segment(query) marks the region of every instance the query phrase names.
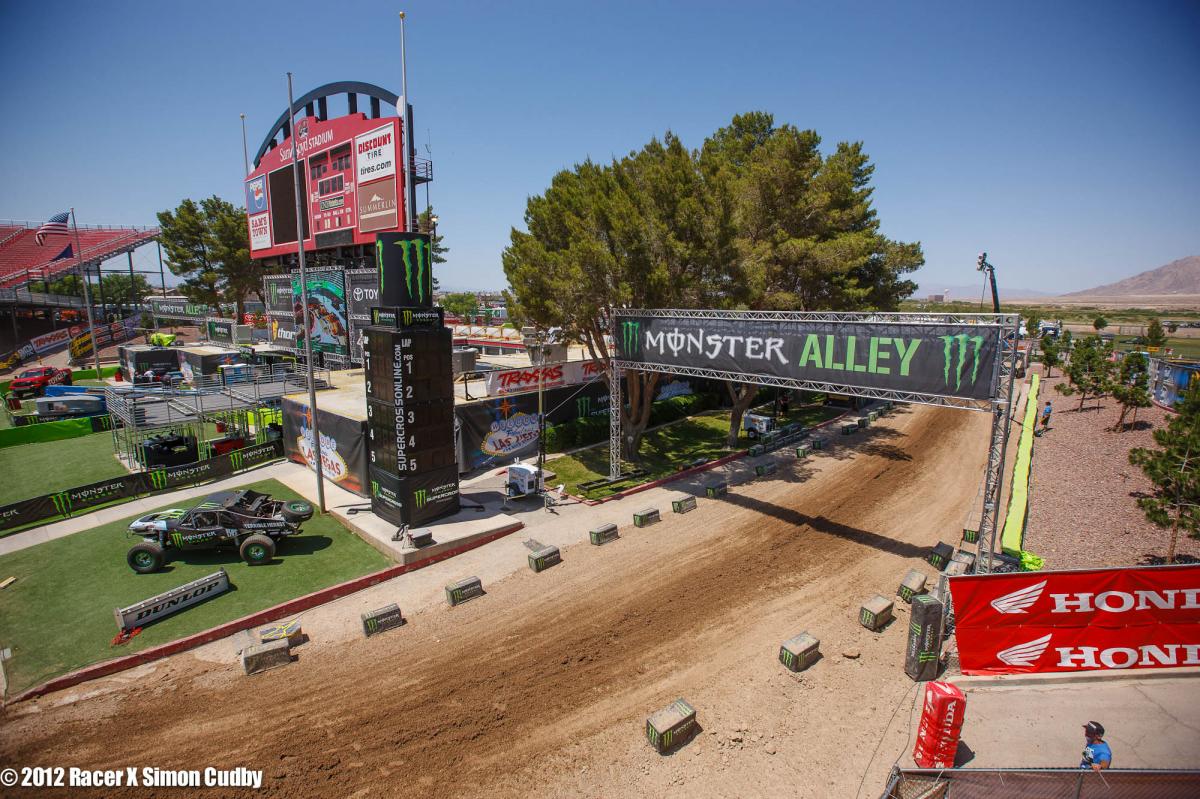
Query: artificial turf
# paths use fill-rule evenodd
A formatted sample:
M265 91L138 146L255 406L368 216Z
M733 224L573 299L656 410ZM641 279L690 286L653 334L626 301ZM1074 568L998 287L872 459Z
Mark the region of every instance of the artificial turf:
M162 571L146 575L135 574L126 563L126 553L135 540L123 533L132 517L0 556L0 582L13 575L18 579L0 592L0 648L11 647L13 657L4 664L9 696L71 670L184 637L331 585L388 567L391 562L342 526L333 516L318 516L303 525L301 534L281 544L272 563L251 567L240 560L235 550L176 552ZM110 643L118 631L112 611L212 573L224 567L234 587L231 591L151 624L125 644L116 647ZM280 499L300 499L297 494L273 479L245 484ZM163 509L173 506L164 500Z
M579 488L581 483L607 477L609 469L609 450L607 445L600 445L555 458L548 463L547 469L557 475L556 480L565 484L567 493L598 499L664 477L677 471L681 465L698 459L713 460L731 453L726 447L730 421L730 412L720 411L693 417L652 430L644 436L640 450L641 459L636 465L648 473L643 477L616 485L598 488L586 493ZM841 408L815 405L793 408L780 423L800 422L808 427L843 413ZM745 448L754 443L743 434L739 438L739 448Z
M0 449L0 505L6 504L127 474L127 471L114 456L112 432L101 432L70 439L26 444Z

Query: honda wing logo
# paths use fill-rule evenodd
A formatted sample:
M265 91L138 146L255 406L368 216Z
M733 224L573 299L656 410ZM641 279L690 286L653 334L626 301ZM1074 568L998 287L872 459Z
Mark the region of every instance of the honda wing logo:
M1047 648L1051 639L1051 634L1046 634L1045 636L1008 648L997 653L996 657L1002 662L1011 666L1032 666L1041 656Z
M1001 614L1023 614L1039 599L1048 582L1044 580L1040 582L990 601L991 606Z
M981 350L984 339L982 336L970 336L966 334L940 336L944 346L944 381L948 387L951 381L951 363L955 361L954 376L954 391L960 390L969 351L973 349L970 383L974 384L978 375L978 370ZM955 359L955 350L957 354Z
M637 354L640 350L640 321L632 321L628 320L621 323L622 335L622 348L625 354Z

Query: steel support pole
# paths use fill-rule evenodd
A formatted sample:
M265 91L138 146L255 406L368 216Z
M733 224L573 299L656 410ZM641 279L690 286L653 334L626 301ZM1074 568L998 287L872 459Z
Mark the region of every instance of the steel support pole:
M319 512L325 514L325 502L323 480L323 465L320 436L319 419L313 371L313 360L311 340L312 326L308 301L306 264L304 246L304 223L301 203L303 182L301 177L296 136L292 136L292 154L296 210L298 258L300 278L308 393L316 473ZM292 73L288 72L288 91L289 125L294 130L294 115L292 81Z
M82 259L82 251L76 218L72 207L71 218L76 244L76 254L78 266L83 280L84 297L93 352L93 361L97 380L101 379L101 372L95 333L95 327L92 309L89 278Z
M134 268L132 257L132 250L127 252L130 281L129 303L131 310L135 305L140 311L140 302L136 292Z
M1003 475L1010 431L1014 384L1018 354L1017 339L1019 319L1012 331L1011 343L1001 332L1001 350L996 366L998 378L996 396L992 403L992 421L983 505L980 522L976 567L977 573L991 573L999 524L1000 507L1003 503Z
M616 367L611 365L608 374L610 397L610 466L609 479L616 479L620 477L622 464L621 452L622 438L622 414L623 404L621 384L621 371Z

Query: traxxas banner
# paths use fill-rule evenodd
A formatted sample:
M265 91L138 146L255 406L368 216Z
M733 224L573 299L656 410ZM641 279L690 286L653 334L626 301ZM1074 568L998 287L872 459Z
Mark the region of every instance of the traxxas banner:
M981 400L990 398L1000 339L1000 327L987 325L956 325L914 322L834 322L795 320L713 319L682 317L620 316L615 341L618 358L652 370L656 367L686 367L861 388L880 389Z
M1133 568L961 576L950 579L960 660L963 673L976 674L1200 666L1200 565Z

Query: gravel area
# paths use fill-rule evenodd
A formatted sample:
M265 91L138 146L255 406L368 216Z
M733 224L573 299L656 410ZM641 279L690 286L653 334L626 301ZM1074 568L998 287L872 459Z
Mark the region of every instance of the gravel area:
M1079 397L1065 397L1052 387L1066 381L1059 373L1042 384L1039 405L1050 399L1054 409L1049 432L1034 441L1029 510L1024 548L1046 559L1046 568L1059 569L1122 566L1161 562L1169 543L1170 531L1152 526L1136 503L1136 497L1153 489L1141 469L1128 462L1128 450L1137 447L1155 447L1151 430L1165 425L1168 412L1156 406L1138 411L1137 429L1110 432L1119 415L1121 406L1110 398L1086 401L1084 411L1077 411ZM1200 542L1181 533L1176 560L1200 557Z

